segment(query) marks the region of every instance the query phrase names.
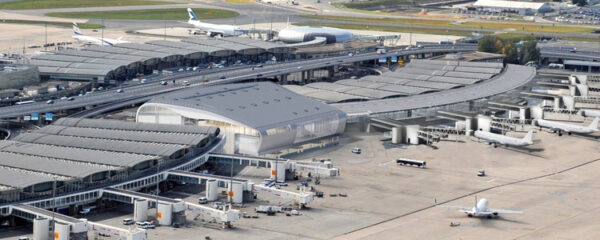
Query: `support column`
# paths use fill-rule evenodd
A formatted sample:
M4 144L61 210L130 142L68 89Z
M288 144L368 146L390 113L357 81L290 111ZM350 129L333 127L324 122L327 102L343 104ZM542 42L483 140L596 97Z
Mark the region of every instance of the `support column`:
M521 120L525 120L526 118L526 108L520 108L519 111L519 119Z
M286 84L287 82L287 76L286 74L282 74L282 76L281 74L279 78L280 80L280 84Z
M465 135L467 135L467 136L471 135L472 127L472 119L470 118L466 118L465 121Z
M330 78L330 79L334 77L335 75L335 68L334 66L330 66L329 68L328 66L328 78Z
M302 71L301 74L301 78L304 83L308 82L307 81L306 74L307 76L306 71Z

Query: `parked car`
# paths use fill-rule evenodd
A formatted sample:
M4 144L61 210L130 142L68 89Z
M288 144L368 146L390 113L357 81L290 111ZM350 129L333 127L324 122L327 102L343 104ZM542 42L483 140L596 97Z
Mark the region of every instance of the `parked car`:
M85 215L91 212L91 210L95 209L97 207L93 206L89 206L87 207L83 207L81 211L79 211L79 214L84 215Z
M152 229L156 228L156 226L153 222L147 221L146 222L145 221L143 225L144 227L142 228L147 229Z
M198 199L198 203L201 204L206 204L208 203L208 199L205 197L201 197Z
M127 218L128 219L123 219L123 224L126 225L131 225L135 224L135 221L133 219Z
M352 149L352 153L359 154L361 154L361 148L356 147Z

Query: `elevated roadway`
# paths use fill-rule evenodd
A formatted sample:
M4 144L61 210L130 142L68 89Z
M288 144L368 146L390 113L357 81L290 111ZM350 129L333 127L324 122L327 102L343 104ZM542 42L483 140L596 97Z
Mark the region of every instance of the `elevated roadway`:
M594 51L576 51L573 49L563 48L565 49L557 48L541 48L540 53L540 58L543 59L549 58L554 59L570 60L593 61L600 61L600 52Z
M373 114L387 113L406 110L411 110L431 107L448 105L475 100L503 93L517 88L529 82L536 76L536 68L509 64L502 73L492 78L481 83L467 86L461 88L426 94L409 96L409 97L375 100L364 102L356 102L331 104L352 116L366 116Z
M440 45L418 49L389 51L385 54L378 54L375 52L356 54L352 56L341 56L286 62L268 65L261 68L257 68L251 65L229 71L225 73L211 73L207 74L200 72L193 75L186 75L176 80L180 84L169 84L164 86L156 82L120 88L124 91L109 90L76 97L72 101L64 100L55 100L53 104L47 104L44 102L39 102L22 105L18 105L0 108L0 119L21 117L33 113L56 112L64 110L81 108L111 103L118 103L128 101L135 103L137 98L140 102L146 100L141 98L167 93L189 87L194 87L238 82L260 78L274 77L297 72L320 68L363 61L375 60L381 57L401 56L434 53L441 54L455 52L465 52L477 50L475 45L464 45L450 46ZM188 87L181 83L187 80L190 84Z

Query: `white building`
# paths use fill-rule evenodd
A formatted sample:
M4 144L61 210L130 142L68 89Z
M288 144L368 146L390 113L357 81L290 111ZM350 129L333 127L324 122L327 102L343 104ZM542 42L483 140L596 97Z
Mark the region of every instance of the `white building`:
M552 11L552 9L547 2L525 2L515 1L493 0L479 0L473 4L473 7L481 11L496 12L510 12L517 13L523 15L530 15L540 13L548 12Z
M325 104L294 93L276 84L268 82L255 83L231 84L196 88L192 88L152 99L139 108L136 117L138 122L172 124L188 124L218 126L221 130L221 135L226 137L227 142L224 147L225 153L236 153L256 155L266 155L271 154L278 156L294 152L300 152L309 148L320 147L337 142L337 135L343 132L345 128L346 114L338 109Z

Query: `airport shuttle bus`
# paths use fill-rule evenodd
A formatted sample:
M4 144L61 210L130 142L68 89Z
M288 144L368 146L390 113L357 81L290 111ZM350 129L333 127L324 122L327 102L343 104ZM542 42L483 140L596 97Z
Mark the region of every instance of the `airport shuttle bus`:
M426 163L425 161L415 160L403 158L398 158L396 161L397 164L400 165L408 165L417 167L424 168L426 167Z

